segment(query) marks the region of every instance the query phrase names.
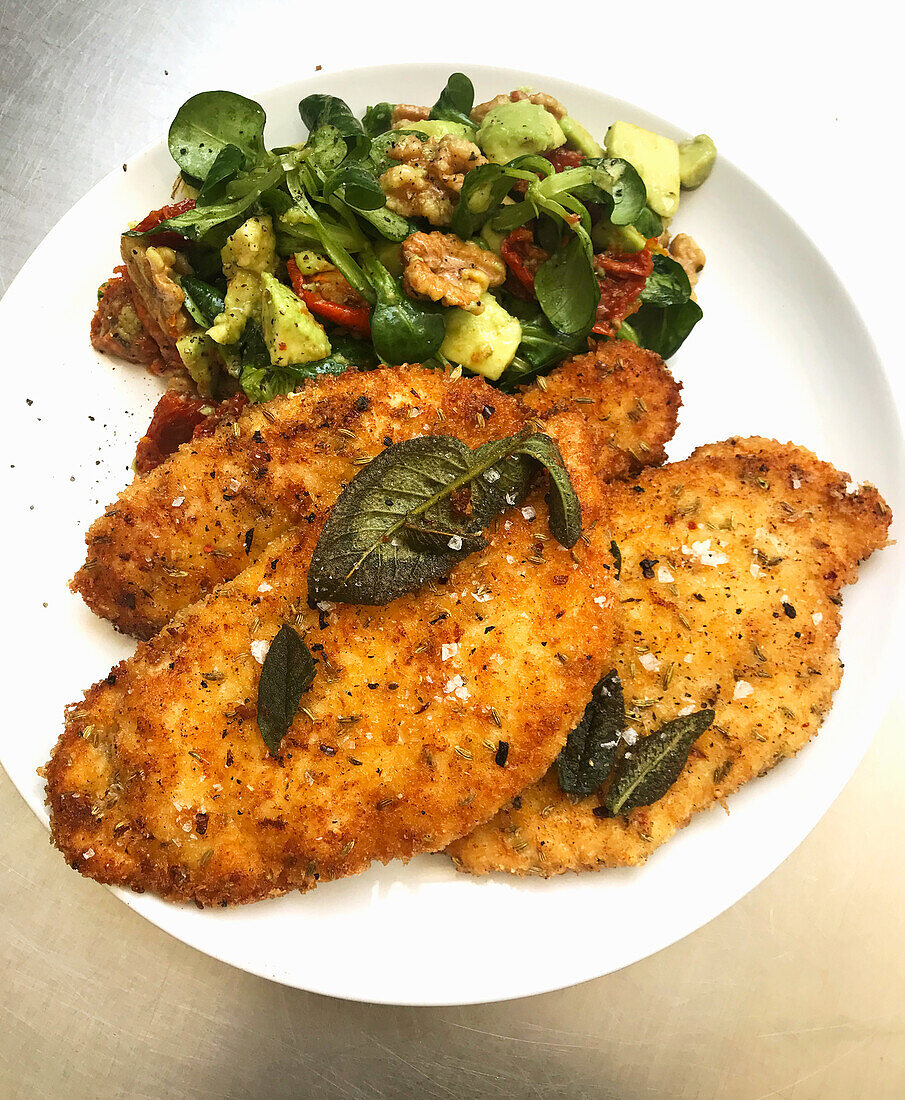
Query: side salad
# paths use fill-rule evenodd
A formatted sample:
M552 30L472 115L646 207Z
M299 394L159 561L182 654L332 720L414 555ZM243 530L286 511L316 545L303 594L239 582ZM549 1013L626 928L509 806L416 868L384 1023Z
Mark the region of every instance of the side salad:
M137 453L137 471L149 470L191 436L207 432L244 405L292 392L310 377L412 362L481 374L492 384L510 392L588 346L589 338L630 340L669 358L703 316L692 291L705 256L689 236L668 234L683 188L696 188L708 177L716 150L705 134L681 144L624 121L613 122L600 142L548 94L513 91L476 106L470 78L454 72L431 107L387 102L371 105L359 119L342 99L318 92L298 103L307 138L297 144L268 149L264 143L265 112L258 103L230 91L208 91L192 97L176 112L167 143L180 172L171 202L127 229L121 240L122 265L101 289L91 335L95 347L169 375L171 384Z

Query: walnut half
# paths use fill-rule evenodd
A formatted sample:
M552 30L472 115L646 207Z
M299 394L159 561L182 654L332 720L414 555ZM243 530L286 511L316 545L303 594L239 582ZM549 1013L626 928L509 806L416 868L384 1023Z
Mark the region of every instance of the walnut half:
M487 162L476 145L464 138L451 135L425 141L412 134L405 134L387 147L387 156L398 163L387 170L381 177L381 185L387 197L387 205L390 210L407 217L417 216L426 218L432 225L447 225L451 219L455 203L464 181L465 173Z
M437 232L426 233L416 232L408 237L401 247L404 264L404 289L411 295L476 312L481 308L477 306L479 298L489 287L501 285L505 277L505 265L496 254L452 234Z

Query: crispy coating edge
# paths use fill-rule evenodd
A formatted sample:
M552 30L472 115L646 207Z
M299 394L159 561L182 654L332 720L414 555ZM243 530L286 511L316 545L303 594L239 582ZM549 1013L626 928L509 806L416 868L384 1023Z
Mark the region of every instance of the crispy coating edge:
M858 563L884 545L892 513L872 485L847 493L849 478L802 448L753 437L700 447L688 460L644 473L635 485L612 487L607 514L593 535L598 544L615 539L622 552L622 577L615 590L622 609L612 660L624 680L628 709L644 697L644 708L629 716L633 728L643 734L677 713L682 705L716 707L716 724L698 740L679 779L661 801L616 819L601 819L592 813L601 800L596 795L574 804L561 791L554 770L486 824L448 850L458 869L479 875L497 871L544 876L640 863L699 812L719 802L802 747L816 734L842 676L835 643L840 624L840 588L856 581ZM686 577L690 549L710 538L715 553L730 559L724 566L695 565ZM722 593L717 570L737 567L734 583ZM646 646L656 659L648 670L639 665ZM727 611L713 604L734 593L736 600ZM711 530L706 521L735 524L731 530ZM650 580L639 570L642 557L649 562ZM763 584L761 604L753 590Z

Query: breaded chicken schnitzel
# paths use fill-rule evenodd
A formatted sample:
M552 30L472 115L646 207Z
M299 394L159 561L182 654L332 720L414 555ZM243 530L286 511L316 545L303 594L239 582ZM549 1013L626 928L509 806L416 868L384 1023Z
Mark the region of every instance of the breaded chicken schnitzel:
M891 512L873 487L847 492L848 477L802 448L753 437L700 447L689 459L643 473L636 483L610 486L603 516L590 537L599 554L612 547L617 614L615 650L598 656L600 673L616 668L623 684L631 741L681 714L713 707L716 721L697 741L678 780L661 800L615 819L594 815L602 800L599 793L575 802L561 792L555 769L486 824L448 849L459 869L478 874L499 871L547 876L564 872L641 863L698 812L720 801L806 744L822 723L842 674L835 643L840 627L840 589L856 580L856 565L885 543Z
M490 545L452 568L449 578L382 607L336 606L310 611L305 603L307 570L321 524L302 524L271 543L266 555L187 610L69 709L64 731L45 770L53 840L75 869L99 881L204 904L251 902L360 872L370 864L441 849L489 817L547 770L585 707L611 639L612 592L606 552L583 545L570 552L549 538L542 489L535 489L526 506L499 517L487 532ZM282 623L294 622L317 660L317 675L281 745L279 759L269 755L258 729L255 706L264 651Z
M179 611L258 559L270 542L297 524L315 523L366 459L392 443L424 434L452 434L472 446L513 434L533 416L546 422L545 430L557 438L580 494L591 512L599 480L623 476L664 458L663 444L675 433L680 389L659 357L624 341L611 341L565 363L521 397L510 397L475 377L452 382L447 374L418 366L354 373L307 383L299 393L247 408L234 424L222 425L212 437L191 441L145 477L137 478L86 534L90 555L71 583L91 609L127 633L149 638Z

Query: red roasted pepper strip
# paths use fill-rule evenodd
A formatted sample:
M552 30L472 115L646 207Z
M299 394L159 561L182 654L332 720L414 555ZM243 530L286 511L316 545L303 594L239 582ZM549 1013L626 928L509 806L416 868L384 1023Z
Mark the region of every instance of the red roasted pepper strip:
M159 225L163 222L195 208L195 199L186 199L177 203L168 205L152 211L134 227L133 232L140 233L145 233ZM163 246L175 249L183 249L190 243L188 239L174 231L164 231L153 235L152 244L156 246Z
M334 283L339 276L329 272L329 279L316 275L305 277L300 271L293 256L287 262L287 269L293 289L304 302L310 312L333 323L347 328L363 337L370 337L369 310L367 302L356 293L352 287L347 284L341 291L348 301L342 302L329 299L320 292L318 283Z

